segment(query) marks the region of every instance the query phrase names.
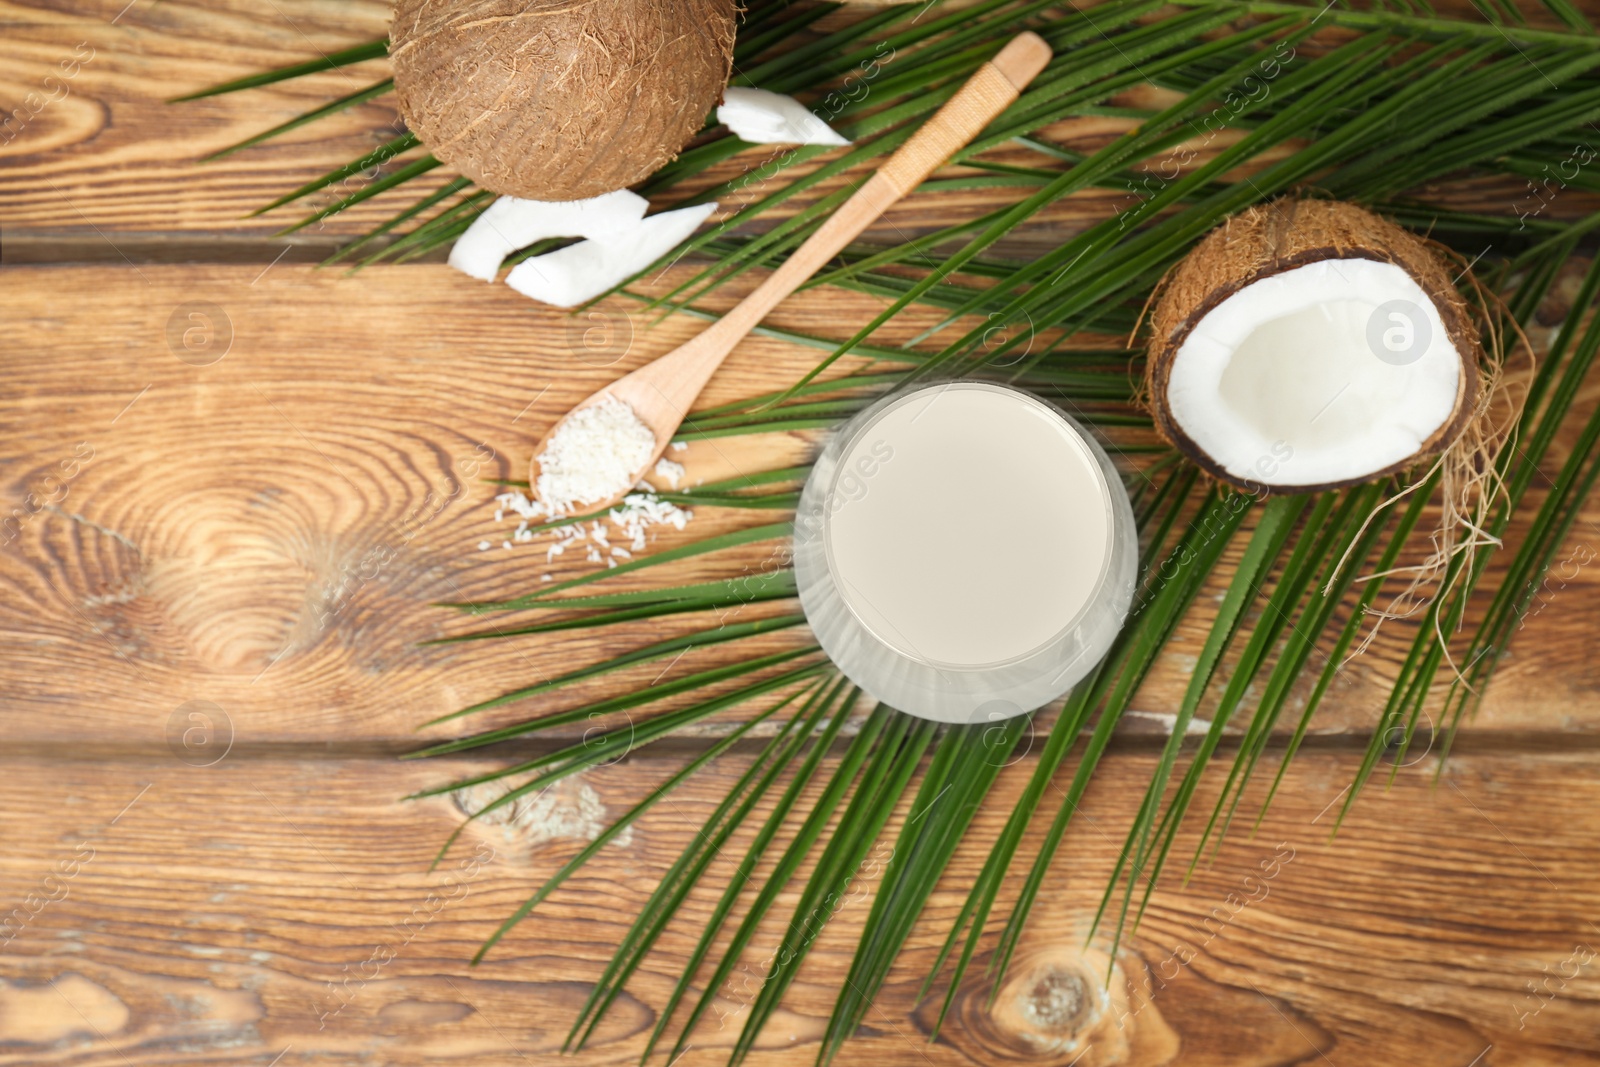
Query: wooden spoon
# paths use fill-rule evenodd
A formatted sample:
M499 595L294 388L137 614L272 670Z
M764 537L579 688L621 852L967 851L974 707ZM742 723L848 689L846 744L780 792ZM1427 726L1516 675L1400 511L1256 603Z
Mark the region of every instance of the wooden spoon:
M530 489L537 496L541 457L551 438L573 414L610 396L625 401L655 436L655 446L647 462L632 476L624 493L585 508L596 511L617 501L650 470L669 444L704 386L736 345L777 305L856 238L864 229L980 133L1050 61L1052 54L1046 42L1034 33L1024 31L975 72L959 91L929 120L757 289L701 334L676 349L621 378L579 403L546 434L535 450L530 472Z

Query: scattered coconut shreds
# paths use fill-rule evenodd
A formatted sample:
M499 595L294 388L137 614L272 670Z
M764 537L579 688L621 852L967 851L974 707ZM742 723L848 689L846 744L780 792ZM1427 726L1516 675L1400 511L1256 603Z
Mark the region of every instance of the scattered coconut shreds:
M546 549L546 560L553 561L569 548L582 548L587 562L616 566L618 560L627 561L645 549L659 527L667 526L682 531L694 513L657 498L653 492L642 490L628 494L620 505L609 510L605 519L557 527L549 531L550 543ZM496 496L497 514L508 512L520 517L517 531L504 546L512 548L512 542L531 542L537 538L528 523L546 517L542 503L530 499L519 490ZM544 574L540 582L552 581L552 575ZM479 547L487 547L489 542L483 541Z
M765 90L741 87L731 87L725 90L724 101L717 109L717 119L742 140L756 144L776 143L838 146L852 143L793 97Z
M571 514L575 507L612 499L627 490L655 449L655 436L627 403L608 395L599 402L579 409L565 420L539 456L540 471L536 494L552 517Z
M452 247L448 263L471 277L493 283L505 256L536 241L553 237L616 238L636 228L649 205L643 197L624 189L583 200L546 202L502 196L480 214Z
M573 307L598 296L650 266L688 236L718 207L714 202L661 213L645 218L624 232L582 241L546 254L530 257L513 268L506 278L506 285L535 300L558 307Z
M658 460L653 469L654 474L659 478L668 480L672 488L678 488L682 479L685 475L686 469L683 465L663 457Z
M670 525L681 532L693 513L662 500L651 493L633 493L625 497L621 507L612 510L609 514L611 521L619 527L630 542L629 547L634 552L643 551L647 542L646 533L651 527L659 525Z

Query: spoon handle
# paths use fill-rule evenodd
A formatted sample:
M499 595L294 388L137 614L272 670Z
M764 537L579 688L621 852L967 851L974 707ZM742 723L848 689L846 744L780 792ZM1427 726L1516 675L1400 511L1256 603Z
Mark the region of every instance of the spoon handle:
M990 59L865 182L779 268L739 304L711 326L676 349L621 378L590 399L611 395L626 401L656 435L654 463L671 440L703 388L733 348L777 305L833 258L878 217L975 137L1020 95L1021 91L1053 58L1049 46L1038 35L1024 31ZM537 486L540 466L535 457L531 478Z
M1053 57L1048 45L1036 34L1024 31L987 62L816 231L766 281L706 332L717 337L710 347L730 349L778 304L833 258L894 203L911 191L960 149L973 140L994 118L1019 97L1021 91Z

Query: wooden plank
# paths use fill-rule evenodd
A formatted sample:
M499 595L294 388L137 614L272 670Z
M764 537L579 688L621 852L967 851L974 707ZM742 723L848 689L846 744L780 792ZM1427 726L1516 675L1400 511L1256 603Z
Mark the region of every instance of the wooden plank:
M9 942L0 958L0 1063L26 1065L309 1064L516 1064L553 1058L589 986L643 899L744 763L736 756L714 766L633 828L474 969L465 965L480 940L608 817L614 817L676 764L646 759L586 776L505 824L468 836L437 874L424 869L459 812L449 800L396 804L396 795L482 764L258 758L238 751L207 769L171 760L8 760L0 765L6 847L0 865ZM936 1000L917 1004L915 990L1029 767L1026 760L1003 775L867 1024L840 1061L894 1064L1414 1064L1418 1066L1600 1064L1600 973L1594 960L1600 895L1591 876L1600 770L1591 756L1460 756L1435 784L1430 760L1402 769L1391 792L1363 797L1335 840L1327 835L1356 756L1317 750L1302 756L1255 840L1233 839L1186 889L1165 877L1136 936L1125 942L1103 992L1110 943L1104 931L1084 948L1088 924L1154 758L1134 751L1110 757L1089 793L1030 926L1023 953L993 1009L975 976L936 1044L925 1043ZM822 934L754 1064L808 1064L878 876L871 870ZM734 858L729 856L684 908L578 1064L620 1063L636 1058ZM697 1039L684 1064L722 1063L744 1000L736 980ZM746 959L753 973L774 944L769 929Z
M562 657L593 660L617 649L618 634L509 642L479 649L415 649L416 641L467 628L430 602L491 598L537 588L542 573L564 578L592 569L579 559L549 566L542 548L498 549L513 527L494 522L491 478L524 477L536 429L611 377L625 349L584 350L581 339L603 327L542 311L504 287L490 289L443 268L366 273L349 280L306 268L8 271L3 313L19 359L6 405L3 479L14 542L5 558L8 661L26 681L11 695L49 738L94 729L123 698L142 706L207 696L272 737L403 738L423 719L559 670ZM797 349L757 338L734 357L707 399L748 396L798 372ZM804 443L779 438L738 450L717 439L686 453L710 477L778 466L798 455ZM637 362L688 337L697 324L675 320L652 329L636 314L637 338L624 360ZM216 331L206 350L176 349L196 363L227 347L220 361L198 368L173 355L168 326L198 330L189 314L209 314ZM691 535L752 524L748 516L709 512L695 519ZM83 316L48 293L101 291L100 310ZM631 629L630 643L655 632L694 629L692 619ZM134 743L146 735L135 715L111 733ZM769 545L746 552L741 565L760 566ZM489 316L461 311L482 302L500 309ZM690 654L677 669L699 669L705 657Z
M379 101L320 123L314 133L291 138L283 149L241 153L211 165L195 165L198 158L387 76L386 60L220 98L168 105L166 99L219 82L298 62L385 35L388 5L376 2L329 3L291 0L275 5L240 3L23 3L7 0L0 8L9 46L2 83L10 119L3 138L5 223L11 235L22 228L111 240L118 231L270 234L299 216L241 220L249 211L396 136L394 109ZM392 213L369 206L341 221L345 233Z
M242 740L260 744L310 740L408 747L418 723L582 663L596 662L657 639L716 626L717 620L688 616L601 631L418 649L415 642L471 628L432 601L500 598L593 569L572 556L547 566L542 547L498 548L512 526L494 522L492 477L524 477L532 443L558 414L617 374L674 347L700 326L679 316L656 325L621 301L606 304L602 322L577 321L441 267L384 268L346 277L304 267L32 268L7 270L0 296L10 358L0 409L0 495L7 547L0 559L0 666L14 743L158 746L167 713L190 699L206 699L226 708ZM1588 651L1600 614L1594 568L1580 565L1600 529L1592 504L1575 531L1566 558L1472 729L1526 734L1592 735L1599 713L1600 668ZM1407 630L1393 625L1373 651L1344 670L1317 728L1361 732L1374 720ZM795 378L817 352L755 337L737 351L709 389L707 404L749 396ZM685 453L693 472L712 477L777 467L805 456L810 434L697 442ZM780 308L775 324L821 334L870 315L871 299L811 291ZM702 649L559 695L562 704L724 663L732 650ZM1175 706L1203 633L1200 615L1134 707L1163 712ZM670 570L673 577L759 573L780 546L767 544ZM702 510L684 535L668 531L656 545L771 521L781 513ZM800 646L801 630L749 641L750 652ZM190 314L212 316L209 344L185 349L183 331L204 328ZM908 315L884 332L887 343L908 337L927 316ZM1134 715L1128 725L1161 730L1160 719Z

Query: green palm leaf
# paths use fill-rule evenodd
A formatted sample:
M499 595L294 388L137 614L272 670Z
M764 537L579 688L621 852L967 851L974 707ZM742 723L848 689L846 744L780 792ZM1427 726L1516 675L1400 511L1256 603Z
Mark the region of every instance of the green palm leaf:
M386 56L389 42L385 39L360 44L326 54L316 59L223 83L189 94L169 99L169 103L183 102L260 87L303 76Z

